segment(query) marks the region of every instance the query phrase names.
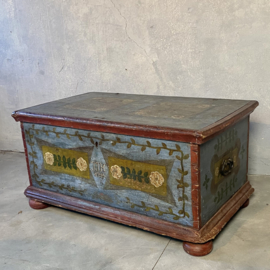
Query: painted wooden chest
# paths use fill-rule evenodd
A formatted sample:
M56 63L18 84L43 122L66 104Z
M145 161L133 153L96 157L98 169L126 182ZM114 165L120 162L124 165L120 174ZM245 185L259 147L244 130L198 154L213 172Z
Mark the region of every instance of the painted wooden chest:
M20 110L13 113L15 120L21 122L21 126L30 183L25 193L32 208L40 209L53 205L133 226L184 241L184 249L190 254L199 256L208 254L212 249L212 240L240 207L246 206L253 189L247 179L248 155L249 114L258 106L258 101L209 99L120 94L92 92Z

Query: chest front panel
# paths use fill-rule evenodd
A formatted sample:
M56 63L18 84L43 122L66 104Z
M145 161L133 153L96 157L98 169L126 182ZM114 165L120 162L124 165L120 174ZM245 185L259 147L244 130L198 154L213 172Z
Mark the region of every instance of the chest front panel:
M23 130L26 142L32 185L36 187L103 204L184 225L192 226L193 220L191 202L190 148L189 144L170 141L98 132L36 124L23 123Z
M248 138L248 117L246 118L218 136L201 146L200 155L200 175L201 197L201 220L203 225L212 217L225 202L229 200L236 191L246 182L247 170L247 160Z

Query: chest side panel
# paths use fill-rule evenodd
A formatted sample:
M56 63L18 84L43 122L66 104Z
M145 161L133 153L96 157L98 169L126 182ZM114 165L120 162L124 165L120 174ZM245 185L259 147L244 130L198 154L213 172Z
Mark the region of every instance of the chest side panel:
M193 221L191 201L190 148L189 144L170 141L152 139L114 134L57 127L53 126L23 123L23 131L25 135L29 161L30 171L33 186L84 199L172 222L192 226Z
M203 226L233 194L246 182L247 177L247 158L248 136L248 117L243 120L213 139L202 145L200 152L200 175L201 197L201 220Z

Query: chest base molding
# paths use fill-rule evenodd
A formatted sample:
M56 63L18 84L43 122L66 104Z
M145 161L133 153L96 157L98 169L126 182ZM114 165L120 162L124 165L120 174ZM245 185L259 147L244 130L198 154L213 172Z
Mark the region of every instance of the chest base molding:
M25 194L30 200L78 212L105 219L129 226L133 226L151 232L187 242L196 243L205 243L215 238L225 225L233 216L246 202L254 191L248 180L218 211L200 230L188 227L162 220L119 209L93 202L88 201L46 190L30 186L25 190ZM38 210L43 208L34 208Z

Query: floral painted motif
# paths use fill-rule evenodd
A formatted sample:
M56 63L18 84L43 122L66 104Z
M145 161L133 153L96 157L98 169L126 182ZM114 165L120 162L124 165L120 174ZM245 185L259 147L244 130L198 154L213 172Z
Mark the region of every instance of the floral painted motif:
M54 161L54 157L52 153L48 152L47 151L44 155L44 159L47 164L52 165L53 165Z
M113 167L112 165L110 170L112 174L113 178L118 179L120 179L122 176L122 172L121 168L117 165L114 165Z
M37 183L39 175L35 172L38 168L36 161L38 158L34 150L35 142L33 139L35 135L44 134L49 138L52 133L58 138L62 137L67 139L76 138L80 141L84 141L89 140L94 146L97 141L100 146L103 142L107 142L114 146L121 144L126 146L126 148L138 148L143 152L149 148L154 150L158 156L163 150L164 154L167 150L169 156L173 156L174 152L179 154L174 157L180 161L180 167L177 169L181 176L181 179L175 179L178 183L179 195L178 201L182 203L182 209L178 211L179 215L175 219L189 217L189 215L185 210L185 205L188 200L185 189L190 186L189 185L184 178L190 171L184 169L184 160L189 159L189 154L184 154L179 144L175 144L175 147L169 146L164 142L159 145L152 145L152 141L141 142L135 138L123 139L121 136L113 138L107 138L106 134L100 134L93 132L86 133L71 129L63 129L56 127L25 124L24 128L25 134L28 139L27 143L30 148L29 152L31 168L33 172L32 177ZM59 148L46 146L42 150L44 158L44 163L47 167L46 169L89 179L90 177L88 167L89 165L87 153L80 153L77 151L69 149L61 149L60 153L58 152ZM125 180L132 180L129 188L141 190L140 183L144 182L149 187L158 192L164 188L167 192L166 179L167 179L166 172L158 173L159 169L147 170L143 173L142 169L137 171L134 168L128 172L127 166L121 166L117 165L114 169L116 162L109 165L111 181L113 179L118 181L129 182ZM145 211L158 211L158 214L171 214L172 209L168 207L168 211L159 210L157 209L158 205L154 207L149 206L145 208ZM53 153L54 162L50 165L45 162L45 152ZM50 187L54 185L54 182L42 183ZM152 172L152 180L150 183L150 177L149 172ZM48 148L57 149L56 153ZM126 177L124 177L123 168L125 169ZM131 208L138 206L132 203ZM58 189L65 189L62 185ZM155 192L148 192L155 195ZM119 182L115 184L119 186Z
M157 188L161 186L164 182L164 179L162 175L158 172L151 172L150 176L149 176L151 184Z
M215 176L218 177L220 172L220 168L218 167L216 167L215 172Z
M87 162L81 157L77 160L76 164L80 171L86 171L87 167Z
M233 159L234 164L237 164L237 160L238 156L236 154L235 156L234 154Z

